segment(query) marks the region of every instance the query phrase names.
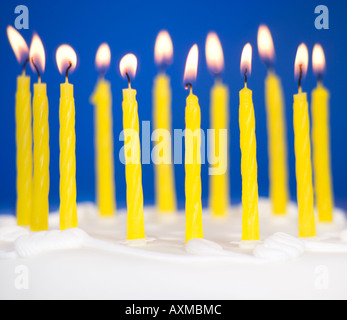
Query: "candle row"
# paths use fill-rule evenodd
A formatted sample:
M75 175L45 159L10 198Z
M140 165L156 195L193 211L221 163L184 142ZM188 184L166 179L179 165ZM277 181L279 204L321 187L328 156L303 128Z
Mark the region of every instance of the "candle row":
M45 69L45 53L43 45L39 37L34 34L30 50L21 35L13 27L7 27L8 37L17 59L23 66L22 75L17 78L16 106L17 172L17 217L18 225L25 226L30 226L32 231L40 231L48 229L49 204L48 200L50 180L49 173L50 154L49 149L49 135L47 85L41 82L41 76ZM68 83L68 74L73 71L77 63L77 55L70 46L63 45L58 48L56 55L59 71L65 75L66 81L61 87L61 94L59 111L60 127L60 226L62 230L77 227L76 183L75 134L75 104L73 94L73 85ZM32 125L30 79L26 74L25 70L28 62L38 76L38 83L34 84L33 111L33 140L31 124ZM32 152L32 144L35 146Z
M49 152L48 104L46 84L41 83L41 75L45 69L45 52L40 38L35 34L30 49L15 28L7 27L8 36L19 63L23 64L23 74L17 79L16 107L17 137L17 216L19 225L30 226L33 231L48 230ZM288 198L287 155L283 95L280 79L276 76L273 68L274 50L271 34L266 26L260 26L258 33L258 51L269 69L265 85L268 126L270 170L270 194L274 215L286 215ZM110 64L111 54L108 44L102 44L96 54L96 65L101 75L90 101L95 107L95 128L97 200L101 216L112 216L116 211L115 196L112 121L112 99L110 83L103 78ZM64 45L57 50L56 58L60 73L65 74L66 82L62 84L59 112L60 128L60 225L62 230L77 227L75 136L75 108L72 85L68 82L68 76L77 65L77 55L71 47ZM124 133L125 149L127 196L127 239L132 240L145 238L140 140L136 92L131 86L131 79L136 74L137 58L129 53L120 62L120 74L128 80L129 88L123 90L123 121ZM260 240L258 209L258 193L255 122L252 92L246 85L252 64L252 47L248 43L243 50L241 58L241 72L244 76L245 86L240 92L239 114L241 159L243 216L242 221L242 241ZM201 137L200 132L201 114L198 99L193 93L193 82L196 78L199 50L195 44L188 54L184 77L189 94L186 101L185 169L186 211L186 240L203 237L201 195ZM299 217L299 236L304 237L315 237L315 221L313 209L313 197L310 135L307 99L301 88L301 81L307 71L308 53L306 46L302 44L298 50L295 63L295 74L299 79L299 93L294 96L294 119L296 164ZM332 210L333 206L330 171L329 146L329 135L327 123L328 112L327 108L328 94L320 82L324 71L324 52L320 46L315 46L313 54L314 69L319 76L319 86L313 93L312 108L315 125L313 129L315 176L318 212L320 222L332 222ZM215 84L211 91L211 128L215 130L212 148L214 155L224 153L228 159L228 135L222 135L222 130L228 130L229 89L221 82L224 63L223 51L218 36L211 32L206 39L206 58L209 69L215 75ZM166 67L172 62L173 48L171 39L166 30L158 34L155 46L155 59L161 71L155 80L153 91L153 119L155 128L171 131L171 96L170 79L165 73ZM176 199L173 168L171 164L161 163L155 166L156 198L159 211L163 214L174 214L176 210ZM212 174L210 180L210 208L215 217L225 217L229 206L228 170L220 174ZM30 78L24 74L28 61L38 76L38 83L34 85L33 112L33 133L34 151L32 156L31 107Z
M265 89L268 124L270 170L270 196L274 215L286 215L289 198L288 186L287 151L283 91L280 80L274 70L274 59L275 53L271 33L265 25L260 25L258 33L258 46L259 52L268 69L268 76L265 83ZM248 43L244 48L241 59L241 72L245 78L245 88L240 91L240 106L239 113L241 160L243 217L242 230L242 239L246 241L259 240L258 195L256 149L255 122L252 93L247 87L247 80L251 70L252 46ZM308 51L303 43L298 49L295 64L295 74L299 79L299 94L294 96L294 116L297 187L299 214L299 237L312 237L316 236L314 215L311 158L311 147L307 99L301 88L301 82L308 65ZM333 223L333 201L330 162L328 119L328 102L329 94L321 82L325 67L325 57L321 45L315 45L313 52L313 68L318 77L318 87L312 92L312 111L314 124L313 129L316 199L319 223ZM215 77L215 84L211 91L211 128L215 130L212 152L219 155L228 150L227 136L221 139L222 131L228 128L228 105L229 95L228 88L221 82L224 65L223 50L217 35L212 32L206 38L206 56L208 67ZM186 154L193 159L188 166L186 157L186 240L203 236L201 217L201 192L199 159L189 154L200 147L200 137L198 133L194 145L186 136ZM217 217L226 217L229 197L228 188L228 175L226 171L224 174L210 175L210 207L213 215ZM190 89L186 109L186 129L200 130L200 109L197 98L192 94L192 86L189 81L186 87ZM198 53L197 47L193 46L188 56L185 74L186 81L196 77ZM156 183L159 196L162 184ZM170 106L166 106L163 110L170 110ZM160 33L156 41L163 35Z

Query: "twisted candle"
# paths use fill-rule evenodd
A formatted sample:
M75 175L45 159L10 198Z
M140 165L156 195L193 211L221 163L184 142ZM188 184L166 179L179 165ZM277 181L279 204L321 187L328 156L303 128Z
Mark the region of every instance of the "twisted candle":
M50 155L49 146L49 135L48 112L48 101L46 91L46 84L34 84L33 116L34 120L33 124L34 138L34 167L33 190L33 209L31 221L31 231L43 231L48 230L49 202L48 198L49 194L49 187L50 183L49 170Z
M319 83L312 93L312 121L313 123L312 128L313 150L314 171L316 198L316 204L318 212L318 217L320 222L325 222L329 223L333 222L333 210L334 204L331 173L330 160L330 144L329 121L329 107L328 109L329 92L325 89L321 83Z
M200 131L201 115L200 107L198 103L198 98L191 92L186 101L185 117L186 121L185 144L185 170L186 174L185 181L186 203L186 241L197 238L203 238L202 214L201 193L201 154L200 150L201 146L201 133Z
M266 80L265 88L266 94L266 100L269 143L269 160L270 182L270 195L273 209L273 213L277 215L286 214L286 210L288 199L288 177L286 159L287 159L286 138L286 132L284 114L284 105L282 88L280 84L280 81L274 73L270 71Z
M310 128L309 121L307 97L306 93L299 92L297 95L294 95L294 120L295 142L296 168L297 190L297 198L299 210L299 237L314 237L316 234L313 201L312 171L311 156Z
M176 197L174 177L174 170L172 164L168 163L155 164L156 194L156 199L159 211L164 214L174 213L176 209ZM164 73L157 76L155 80L153 91L153 103L154 107L153 116L155 130L156 129L166 130L171 132L171 97L170 80Z
M240 91L240 99L239 116L240 134L241 162L242 186L242 201L243 207L242 230L242 240L249 241L255 241L260 239L259 226L258 201L257 163L256 154L255 118L254 113L254 109L252 99L252 91L246 87Z
M16 107L15 105L16 126L17 162L17 223L21 226L29 226L32 212L32 172L33 168L32 149L32 121L31 104L30 81L30 77L25 76L24 71L22 76L17 77Z
M229 114L228 110L229 102L229 90L225 85L218 81L217 80L211 91L211 128L215 131L215 135L212 140L214 156L219 157L219 161L216 165L210 167L226 167L227 169L225 173L221 174L215 174L210 176L210 204L213 216L218 217L226 217L229 204L229 193L228 160L228 135L222 135L220 131L223 130L228 130Z
M100 215L105 217L114 215L116 210L115 195L114 167L113 150L112 116L112 99L110 83L102 78L98 83L91 100L95 107L95 132L96 164L97 196L97 201L99 208Z
M129 150L125 148L126 170L127 198L127 240L133 240L145 238L144 215L143 210L143 196L142 179L141 154L139 132L138 105L136 99L136 90L128 88L123 90L123 104L122 102L123 113L124 141L131 141L128 142L130 146Z
M76 141L75 132L75 104L73 96L73 85L66 83L61 85L61 93L59 114L60 124L60 203L60 229L63 230L71 228L75 228L78 226L77 219L76 188L76 169L75 146Z

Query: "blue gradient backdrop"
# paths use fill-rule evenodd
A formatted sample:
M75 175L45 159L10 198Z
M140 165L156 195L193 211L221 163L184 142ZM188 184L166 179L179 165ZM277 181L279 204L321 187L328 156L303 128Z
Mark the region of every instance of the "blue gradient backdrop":
M344 205L347 198L347 150L346 146L347 90L346 84L347 64L347 3L342 1L285 0L281 1L200 1L148 1L138 0L58 1L28 0L24 1L2 0L0 4L0 82L0 206L2 211L15 212L16 189L14 100L16 77L21 72L6 37L6 25L14 25L16 5L24 4L30 9L30 29L21 31L26 40L30 43L33 31L38 32L46 48L47 62L43 81L48 82L51 162L50 169L51 179L50 200L52 208L57 208L59 201L59 121L58 117L59 97L59 85L64 79L58 72L55 62L55 51L60 44L67 43L74 47L79 56L79 67L69 79L75 86L77 150L77 177L78 201L95 201L93 108L88 101L97 79L94 63L96 50L102 42L107 41L112 49L112 65L107 77L112 82L115 144L115 168L116 190L118 207L125 207L126 201L125 169L119 161L118 153L122 145L118 138L122 129L121 90L127 84L120 76L118 69L119 61L124 54L131 52L137 55L139 63L138 74L132 86L138 90L139 120L151 120L151 94L153 79L157 72L153 59L153 51L156 35L163 27L171 33L174 46L174 63L167 71L172 78L173 98L173 128L184 128L184 112L186 93L182 81L186 56L192 44L197 43L200 49L199 71L195 91L199 98L202 111L202 129L209 128L209 92L214 80L206 68L204 49L206 35L211 30L217 31L223 46L226 62L224 80L230 87L230 164L230 192L234 203L241 201L241 185L238 110L238 92L244 84L239 69L241 52L245 43L250 42L254 49L252 74L248 85L254 92L259 180L259 194L267 197L269 188L266 122L264 103L264 81L266 70L258 55L256 43L258 25L265 22L272 32L277 55L276 70L282 78L285 93L289 154L290 184L291 197L295 200L296 194L292 105L292 94L297 91L297 84L293 76L293 65L297 47L302 41L306 42L311 53L314 44L319 41L325 49L327 62L326 85L331 91L331 120L332 164L335 196L339 204ZM316 30L314 26L314 8L323 3L330 9L330 30ZM153 165L143 165L143 179L145 204L154 204ZM175 172L178 198L180 207L184 207L184 165L175 165ZM208 192L208 165L202 167L203 203L207 206ZM316 83L310 63L307 77L303 84L304 90L310 93ZM33 83L37 77L30 71Z

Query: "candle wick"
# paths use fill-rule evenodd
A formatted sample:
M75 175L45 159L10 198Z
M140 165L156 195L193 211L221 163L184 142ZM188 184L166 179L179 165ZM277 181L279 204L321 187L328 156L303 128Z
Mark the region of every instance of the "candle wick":
M247 74L248 70L246 67L245 70L244 74L245 80L245 86L247 86L248 79Z
M218 83L222 83L222 77L221 73L215 73L215 82Z
M72 67L72 63L70 62L69 61L69 66L66 71L66 83L68 83L68 73L69 71Z
M99 77L100 79L104 79L106 74L106 71L102 71L101 73L100 71Z
M129 75L127 71L126 72L126 77L127 75L129 89L131 89L131 80Z
M269 59L265 59L264 61L268 71L271 72L273 72L274 69L272 61Z
M40 84L41 82L41 74L38 67L37 66L34 61L34 58L32 58L31 61L34 66L36 71L38 75L38 80Z
M27 63L28 63L30 59L28 57L23 64L22 70L23 76L26 74L26 69Z
M100 79L104 79L108 70L109 69L105 66L100 68L99 69L99 77Z
M188 90L190 90L190 94L192 94L192 83L187 83L185 87L186 90L190 89Z
M323 73L318 73L317 77L317 81L319 85L322 85L323 79Z
M160 64L159 69L159 73L165 74L166 72L167 66L169 66L165 63L161 63L163 64Z
M298 82L299 92L303 91L302 90L302 83L303 71L302 64L299 65L300 71L300 73Z

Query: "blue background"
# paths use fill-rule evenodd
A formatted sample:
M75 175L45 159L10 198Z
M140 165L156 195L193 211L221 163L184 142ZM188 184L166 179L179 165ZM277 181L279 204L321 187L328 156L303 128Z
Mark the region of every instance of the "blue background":
M258 26L262 23L267 24L272 32L277 56L276 71L282 78L286 102L286 108L291 198L296 197L292 96L297 90L297 83L293 77L294 62L297 46L305 41L311 53L314 43L319 42L324 46L327 62L327 70L324 82L331 92L331 129L332 165L335 196L338 204L343 205L347 198L346 172L347 156L346 139L347 93L346 89L347 59L347 3L343 1L286 0L282 1L195 1L142 1L108 1L104 0L92 1L19 1L1 0L0 5L0 151L0 206L2 211L15 212L16 191L14 99L17 74L21 72L7 39L6 32L7 25L14 25L16 5L24 4L29 8L30 18L29 30L20 31L29 44L34 30L39 34L46 48L47 62L43 81L48 82L51 162L50 167L51 180L50 199L52 209L59 206L59 85L64 79L58 72L55 62L55 52L59 45L65 43L72 45L78 54L79 66L69 79L75 86L77 144L76 148L78 201L95 201L93 108L88 101L97 79L94 63L96 50L102 42L107 41L112 49L112 65L107 75L112 84L114 104L115 168L117 207L124 207L126 203L125 170L117 155L122 145L118 138L122 127L121 91L127 84L120 76L118 67L121 56L132 51L138 58L139 68L132 86L138 90L139 120L151 120L151 95L153 80L157 72L153 57L155 39L158 32L164 28L168 30L173 40L174 50L174 64L167 70L172 79L173 99L173 128L184 128L184 111L186 94L182 81L186 57L191 46L196 42L200 50L198 78L194 90L199 98L202 111L202 129L209 128L209 93L214 81L206 66L204 50L206 34L213 29L220 37L226 61L224 80L230 87L230 170L231 196L234 203L240 201L241 187L238 112L238 92L244 84L239 69L242 48L249 41L253 46L253 69L248 86L253 90L256 122L259 192L261 196L267 196L269 187L268 174L266 119L264 103L264 79L267 71L259 57L256 44ZM143 179L145 204L154 204L153 165L143 165ZM314 24L315 16L314 9L319 4L326 4L330 11L330 30L316 30ZM184 207L184 165L175 165L177 192L180 207ZM208 164L202 167L203 204L207 206L208 192ZM309 94L317 83L310 64L307 77L302 85ZM36 76L30 71L32 82L36 81Z

